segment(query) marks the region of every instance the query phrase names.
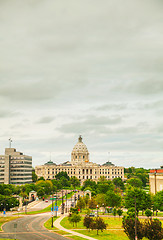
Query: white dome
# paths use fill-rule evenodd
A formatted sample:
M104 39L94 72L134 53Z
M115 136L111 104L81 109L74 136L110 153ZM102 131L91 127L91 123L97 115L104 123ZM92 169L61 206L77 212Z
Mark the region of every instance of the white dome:
M73 162L88 162L89 160L89 154L88 150L86 146L82 141L82 137L80 136L79 136L77 144L75 145L72 151L71 156L72 156L71 159Z

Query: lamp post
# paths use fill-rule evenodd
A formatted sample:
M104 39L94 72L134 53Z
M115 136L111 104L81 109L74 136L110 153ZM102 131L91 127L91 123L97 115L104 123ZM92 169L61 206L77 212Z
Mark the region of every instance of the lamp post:
M137 240L137 225L136 212L136 196L135 198L135 240Z
M56 192L56 203L55 201L56 209L56 218L57 216L57 189Z
M97 218L98 216L98 204L97 206Z
M64 214L64 210L63 199L63 189L62 192L62 210L61 214Z
M52 223L51 227L53 228L53 190L52 193Z
M66 195L65 193L66 197L66 204L65 213L67 213L67 189L66 191Z

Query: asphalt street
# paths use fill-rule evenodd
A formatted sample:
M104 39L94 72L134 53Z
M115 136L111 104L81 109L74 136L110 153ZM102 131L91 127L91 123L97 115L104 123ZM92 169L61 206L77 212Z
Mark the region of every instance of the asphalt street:
M43 226L44 222L48 220L50 216L49 214L38 214L40 215L27 216L18 218L14 220L3 225L3 232L0 233L0 238L6 238L24 240L50 240L54 239L59 240L67 240L67 238L59 235L50 231L49 231Z

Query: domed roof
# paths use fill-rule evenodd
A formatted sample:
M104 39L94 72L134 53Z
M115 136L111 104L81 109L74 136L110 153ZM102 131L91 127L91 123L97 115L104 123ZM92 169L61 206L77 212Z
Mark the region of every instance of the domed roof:
M80 151L81 153L86 152L88 153L88 150L86 146L82 141L82 139L81 134L78 139L78 141L76 145L74 147L72 151L73 153L75 152L79 153Z

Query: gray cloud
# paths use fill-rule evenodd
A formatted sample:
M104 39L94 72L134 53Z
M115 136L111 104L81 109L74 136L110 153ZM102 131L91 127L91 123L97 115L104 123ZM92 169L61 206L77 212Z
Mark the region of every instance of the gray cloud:
M44 124L49 123L53 122L54 118L55 117L47 116L45 117L43 117L38 120L37 123L44 123L42 124L46 123Z

